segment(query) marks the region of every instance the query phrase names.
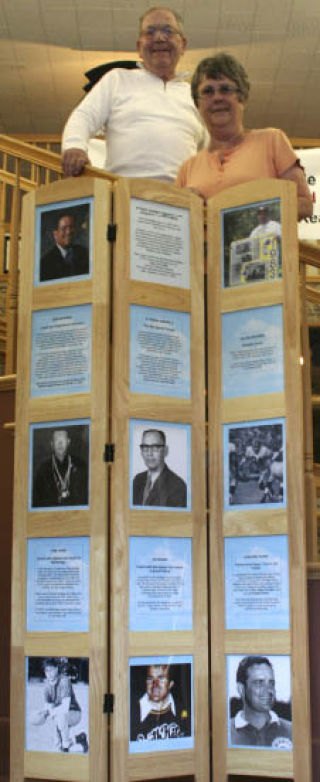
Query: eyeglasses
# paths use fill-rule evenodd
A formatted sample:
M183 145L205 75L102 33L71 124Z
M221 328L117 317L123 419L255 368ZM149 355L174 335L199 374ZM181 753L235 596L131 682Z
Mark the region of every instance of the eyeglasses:
M141 30L140 35L150 39L154 37L158 31L160 33L165 37L170 38L176 35L182 35L178 29L174 28L169 25L161 25L155 26L151 25L144 30Z
M153 444L149 445L141 444L140 447L141 452L144 453L152 451L158 452L161 450L160 449L164 448L164 444Z
M233 87L227 84L223 84L215 87L211 86L204 87L202 91L198 93L198 98L204 100L209 99L215 95L216 93L220 95L231 95L239 91L238 87Z

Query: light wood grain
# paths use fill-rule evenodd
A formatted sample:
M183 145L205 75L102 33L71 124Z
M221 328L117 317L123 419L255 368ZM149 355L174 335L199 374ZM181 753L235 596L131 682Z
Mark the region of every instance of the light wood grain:
M155 655L162 654L170 656L172 654L188 654L192 653L194 646L194 640L192 631L170 631L170 633L141 632L137 633L129 632L129 654L132 656L144 655L147 648L148 654Z
M250 775L266 776L271 778L280 776L284 778L292 779L294 773L293 768L293 753L289 751L272 751L258 750L257 751L242 749L229 749L227 753L227 766L229 774Z
M192 537L193 527L192 513L188 514L184 513L180 514L176 513L156 511L144 511L142 516L141 511L131 511L129 518L129 529L130 535L138 535L159 536L159 514L161 519L161 534L167 536L171 536L174 529L174 537Z
M224 289L221 293L221 311L226 312L253 308L257 307L270 306L270 304L275 304L282 303L283 299L283 282L280 280L272 282L272 288L270 289L270 282L248 285L235 288Z
M107 727L102 708L104 693L108 690L107 669L107 595L108 573L107 518L108 496L107 469L103 457L105 444L109 437L109 377L110 273L111 269L110 246L106 240L106 228L111 216L111 187L108 181L82 179L58 182L43 188L25 199L22 231L25 238L25 257L22 271L19 322L19 346L17 384L15 505L13 615L13 652L12 661L13 694L20 685L20 696L12 699L12 746L13 768L11 782L22 782L24 775L36 778L96 781L107 778ZM58 656L89 657L89 704L90 756L61 756L56 753L24 752L24 709L21 700L21 679L24 693L24 655L45 656L54 654ZM84 535L90 536L90 631L86 633L25 633L25 547L27 537L61 537ZM64 509L27 513L28 497L28 436L30 423L74 419L90 419L90 509L84 510ZM74 306L88 301L92 306L92 368L90 393L30 399L31 325L32 311L56 306L58 297L60 306ZM33 290L34 212L36 204L48 204L91 195L94 201L93 252L92 280L58 284Z
M208 203L208 292L209 428L211 533L212 589L212 627L213 755L214 776L219 782L226 779L226 773L292 776L294 771L295 782L311 782L310 750L310 724L307 651L308 641L306 614L305 571L306 564L304 530L302 447L302 403L301 392L297 241L296 232L296 195L291 183L272 180L238 186L222 193ZM291 655L294 753L257 752L243 749L223 751L226 740L226 678L223 658L223 646L232 654L259 652L268 649ZM266 632L224 631L223 536L276 535L289 534L291 603L291 633L282 631ZM272 418L285 416L287 432L287 509L233 511L223 512L222 477L223 451L221 441L221 424ZM221 313L276 304L283 304L283 318L285 391L281 393L222 400L221 395ZM221 290L221 210L281 197L283 281L265 284L249 284L237 289Z
M24 752L24 759L25 777L44 780L44 772L46 780L51 780L62 779L66 782L87 782L89 779L89 755L60 755L56 753L28 752Z
M60 633L40 632L38 633L30 633L26 634L24 650L26 656L41 656L45 657L52 656L89 657L89 633Z
M70 414L72 411L72 417L79 418L87 418L90 414L90 394L74 394L66 396L55 396L39 398L30 398L28 406L28 417L30 422L36 422L62 420L70 418Z
M92 301L92 280L75 281L71 284L64 281L60 282L55 282L52 284L34 288L32 298L32 306L33 310L37 310L48 309L56 307L58 302L58 306L70 306L88 303Z
M112 470L112 524L113 548L112 571L112 619L111 632L115 645L112 666L112 687L118 706L112 720L112 743L114 747L112 762L112 776L119 782L125 782L129 779L154 779L167 774L196 773L197 781L207 782L209 774L207 694L208 690L207 651L206 515L205 511L204 392L203 256L203 218L201 201L187 193L158 184L138 181L118 182L115 188L115 220L118 225L114 273L114 354L113 365L112 428L116 451L115 463ZM160 653L167 654L191 654L193 658L194 688L195 747L193 752L170 752L168 758L161 753L161 774L153 753L128 758L128 657L136 655L156 655ZM123 630L128 626L128 585L129 581L128 542L130 534L170 537L192 537L194 582L194 631L189 633L127 633ZM138 419L192 424L192 513L149 510L129 510L129 419ZM188 400L161 396L129 393L129 307L133 303L191 313L191 366L192 399ZM190 211L191 288L187 291L168 286L130 281L130 197L187 207Z
M182 776L194 774L196 770L194 752L189 750L182 751L171 751L167 753L161 753L161 760L156 761L154 753L146 753L141 756L135 754L129 758L129 780L139 782L146 777L146 769L148 769L148 779L153 779L159 782L159 773L161 773L161 777L165 776L171 779ZM200 778L196 776L197 782Z
M229 511L223 514L223 531L225 536L229 537L245 535L259 535L266 534L270 535L285 534L288 532L288 525L287 514L284 509L266 509L265 511L261 510L251 511L253 510L243 511Z
M256 654L260 655L281 654L290 655L291 647L291 642L290 631L263 631L258 629L249 631L239 630L230 630L225 632L225 650L227 654Z
M267 419L271 417L280 417L285 415L285 396L283 392L276 393L262 394L259 396L237 397L230 399L224 399L222 402L222 418L225 423L239 422L257 419Z

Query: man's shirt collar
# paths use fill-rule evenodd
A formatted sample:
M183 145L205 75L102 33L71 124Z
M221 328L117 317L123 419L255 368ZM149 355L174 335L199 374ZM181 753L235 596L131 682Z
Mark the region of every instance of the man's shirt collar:
M243 709L236 714L234 721L235 727L237 729L245 728L248 725L252 726L245 717ZM268 724L273 723L280 724L280 719L278 715L274 711L270 710L268 720Z
M169 82L178 81L178 82L182 81L186 81L191 76L190 71L178 71L172 79L169 79ZM146 73L153 77L161 80L162 82L162 78L158 76L151 71L147 69L142 61L138 61L137 66Z
M170 692L167 697L164 701L157 703L149 699L148 693L145 693L139 701L140 705L140 722L143 722L151 712L153 713L157 712L159 713L171 710L174 716L176 716L176 712L174 700Z

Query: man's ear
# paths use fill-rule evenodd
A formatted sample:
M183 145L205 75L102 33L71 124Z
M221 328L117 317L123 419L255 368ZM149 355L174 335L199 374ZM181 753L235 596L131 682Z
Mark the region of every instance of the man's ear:
M171 689L172 689L174 685L174 681L172 679L169 684L168 690L171 691Z
M245 688L244 684L238 682L237 685L237 687L238 693L241 699L244 700L245 694Z
M184 53L188 45L188 41L186 37L185 36L181 36L182 44L182 50L181 54L185 54Z

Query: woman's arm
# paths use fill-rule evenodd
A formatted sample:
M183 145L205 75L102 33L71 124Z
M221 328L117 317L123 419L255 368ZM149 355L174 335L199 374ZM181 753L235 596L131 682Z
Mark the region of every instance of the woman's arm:
M298 206L298 220L301 220L307 217L311 217L313 212L313 205L312 196L307 183L303 169L301 168L299 164L294 164L281 175L278 177L281 179L286 179L295 182L297 186Z

